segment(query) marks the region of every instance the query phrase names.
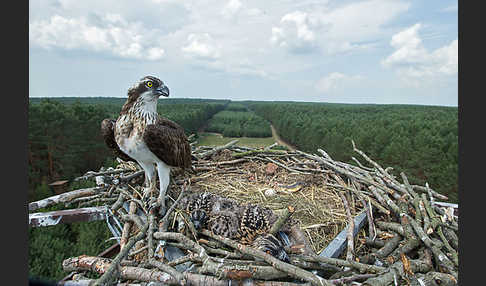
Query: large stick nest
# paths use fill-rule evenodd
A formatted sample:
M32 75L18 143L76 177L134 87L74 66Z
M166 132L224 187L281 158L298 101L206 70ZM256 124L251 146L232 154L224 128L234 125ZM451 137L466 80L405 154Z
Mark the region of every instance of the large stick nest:
M391 173L392 167L384 169L352 144L354 149L367 163L354 159L356 165L333 160L325 151L318 149L320 155L271 148L275 146L258 149L240 146L234 141L222 146L193 148L193 170L187 171L174 169L168 193L170 206L190 192L209 192L235 200L242 204L257 204L268 208L281 217L290 206L293 211L292 218L311 253L289 248L291 263L285 263L233 241L213 235L206 230L197 234L184 211L171 207L162 219L139 196L144 178L137 164L121 161L116 170L102 170L88 173L78 179L96 179L98 185L106 187L94 198L76 198L65 204L76 202L81 206L99 204L104 199L117 200L110 207L116 217L125 222L122 238L122 250L113 261L94 257L81 256L65 260L62 265L66 271L90 271L103 274L96 283L109 281L121 276L124 281L157 281L167 283L207 283L214 285L229 280L242 280L253 277L258 284L266 281L272 285L297 285L304 280L312 285L361 285L356 281L364 281L362 285L387 285L396 281L421 285L456 285L458 276L457 239L457 210L435 201L446 197L425 186L410 185L405 175L401 173L402 183ZM347 229L346 253L342 252L337 259L319 255L341 231ZM156 241L162 241L185 250L184 257L171 261L157 255ZM356 215L366 213L368 229L364 228L355 237L352 226ZM176 268L187 261L199 265L196 272L180 271ZM182 231L176 222L183 221L189 226ZM125 210L120 206L128 201L133 209ZM138 209L146 219L146 224L135 214ZM94 282L85 278L77 281ZM156 269L162 271L154 277Z

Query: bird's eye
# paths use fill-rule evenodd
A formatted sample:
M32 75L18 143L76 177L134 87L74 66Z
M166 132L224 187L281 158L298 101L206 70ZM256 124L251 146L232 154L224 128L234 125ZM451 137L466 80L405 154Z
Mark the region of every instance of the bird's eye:
M147 87L151 88L153 85L154 84L150 81L146 83Z

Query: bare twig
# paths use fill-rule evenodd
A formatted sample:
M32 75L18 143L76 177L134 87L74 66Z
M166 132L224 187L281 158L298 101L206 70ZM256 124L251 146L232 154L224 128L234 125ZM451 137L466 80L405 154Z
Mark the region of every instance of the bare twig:
M132 221L126 221L124 224L120 241L120 249L123 249L128 241L130 230L132 226ZM137 209L136 203L134 202L130 202L129 210L129 214L135 214Z
M220 151L228 148L236 144L239 140L233 140L228 143L224 145L216 147L211 150L202 153L196 154L195 155L195 156L201 159L207 158L208 157Z
M354 221L350 211L348 202L345 196L340 192L339 195L340 196L345 208L348 221L347 242L347 249L346 260L351 261L355 260L354 259L354 238L353 234L354 226Z
M280 229L287 220L295 210L294 207L290 206L288 206L284 211L284 213L279 216L278 220L274 223L272 227L269 231L270 234L275 235Z

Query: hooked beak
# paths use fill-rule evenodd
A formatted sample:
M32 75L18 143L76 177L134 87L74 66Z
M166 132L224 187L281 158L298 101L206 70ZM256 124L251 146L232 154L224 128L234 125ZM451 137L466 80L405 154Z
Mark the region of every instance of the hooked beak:
M168 87L164 85L165 86L162 86L156 89L155 91L157 95L158 96L163 95L161 96L168 97L169 97L169 91Z

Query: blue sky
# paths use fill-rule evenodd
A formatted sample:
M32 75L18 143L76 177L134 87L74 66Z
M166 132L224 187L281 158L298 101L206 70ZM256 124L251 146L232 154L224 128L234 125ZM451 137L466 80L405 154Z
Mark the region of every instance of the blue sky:
M446 0L409 1L401 0L367 0L359 1L227 0L223 1L183 0L100 1L50 0L29 0L29 97L92 96L125 97L128 88L136 81L146 75L155 75L165 82L174 98L207 98L241 100L279 100L351 103L416 104L458 106L458 2Z

